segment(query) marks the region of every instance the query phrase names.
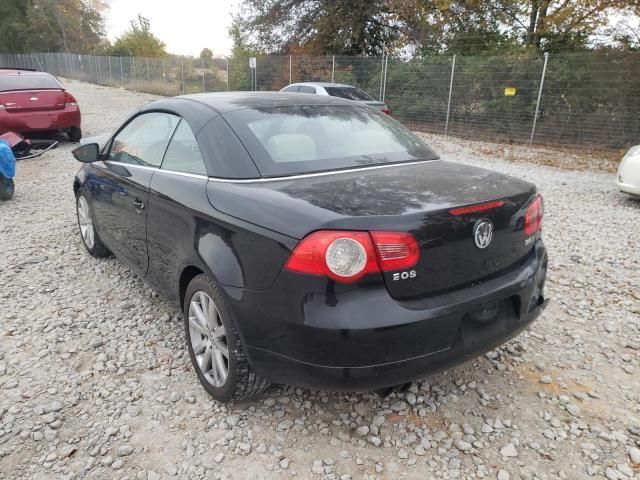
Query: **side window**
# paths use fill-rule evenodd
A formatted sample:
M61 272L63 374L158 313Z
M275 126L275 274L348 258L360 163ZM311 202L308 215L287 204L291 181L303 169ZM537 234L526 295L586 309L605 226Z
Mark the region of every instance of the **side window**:
M298 91L300 87L295 85L293 86L289 86L283 89L282 92L294 93Z
M191 129L185 120L181 120L166 151L161 169L179 172L206 175L207 173L202 155L196 139Z
M159 167L170 139L180 119L176 115L158 112L151 112L137 116L119 132L112 142L108 158L113 161L142 166Z
M299 87L299 93L305 93L314 94L316 93L316 89L313 87L304 85Z

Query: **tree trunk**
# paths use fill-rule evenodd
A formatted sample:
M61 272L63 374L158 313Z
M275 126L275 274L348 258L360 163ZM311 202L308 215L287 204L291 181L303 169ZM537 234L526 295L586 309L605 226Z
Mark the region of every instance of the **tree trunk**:
M537 21L539 5L539 0L531 0L529 24L527 32L526 43L528 45L533 45L534 41L534 37Z
M62 14L60 10L60 6L57 4L53 4L53 12L57 23L61 33L64 51L68 53L69 51L68 47L66 31Z
M541 42L542 36L545 31L546 27L546 21L550 0L541 0L539 7L538 17L534 35L533 39L533 43L539 51L541 47Z

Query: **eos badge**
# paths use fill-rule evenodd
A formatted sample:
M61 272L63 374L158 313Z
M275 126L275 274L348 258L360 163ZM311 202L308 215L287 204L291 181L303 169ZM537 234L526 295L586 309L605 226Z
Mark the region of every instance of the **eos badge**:
M483 249L487 248L490 244L492 240L494 227L491 221L485 218L478 220L474 226L473 231L474 240L476 245L479 249Z
M411 278L415 278L417 276L417 272L414 270L410 270L412 271L408 271L398 272L393 274L393 281L404 280Z

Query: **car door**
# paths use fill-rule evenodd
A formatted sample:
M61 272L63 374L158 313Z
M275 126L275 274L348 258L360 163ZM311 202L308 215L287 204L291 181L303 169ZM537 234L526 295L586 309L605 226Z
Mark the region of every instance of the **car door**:
M170 139L179 121L179 117L165 112L147 112L136 116L119 131L110 142L104 162L95 163L89 183L92 194L93 209L98 231L105 244L122 260L141 276L147 275L148 259L146 236L147 208L151 178L160 165Z
M193 262L199 222L202 223L200 212L210 210L206 189L208 178L204 160L194 134L187 121L183 118L177 127L165 153L161 167L151 178L147 226L147 241L149 256L149 268L147 276L149 283L162 292L172 297L176 295L175 286L180 273L186 264Z

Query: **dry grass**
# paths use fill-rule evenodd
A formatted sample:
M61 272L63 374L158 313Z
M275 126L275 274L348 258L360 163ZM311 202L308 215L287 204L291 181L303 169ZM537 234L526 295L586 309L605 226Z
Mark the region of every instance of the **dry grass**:
M459 152L461 148L469 151L469 153L489 159L496 159L516 163L529 163L537 165L554 167L566 170L592 171L610 173L615 172L621 159L624 154L624 150L606 150L580 146L534 146L510 144L471 140L448 136L420 132L416 132L438 151L445 154L452 151Z

